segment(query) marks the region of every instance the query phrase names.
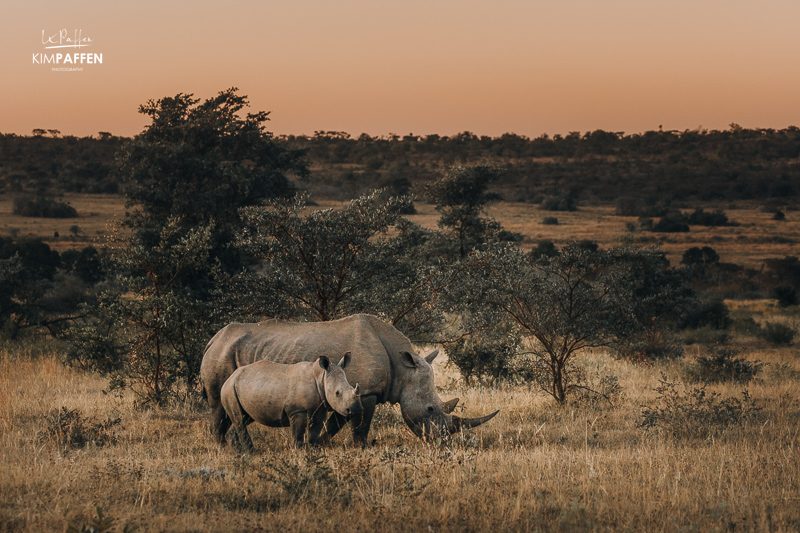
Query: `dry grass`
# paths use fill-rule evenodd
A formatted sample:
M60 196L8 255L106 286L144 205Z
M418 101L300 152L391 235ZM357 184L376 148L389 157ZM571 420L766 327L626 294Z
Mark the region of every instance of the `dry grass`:
M397 407L380 406L371 435L377 442L367 450L353 449L349 434L338 435L331 446L312 453L292 449L287 430L252 428L257 453L243 457L213 443L206 430L205 406L183 405L160 411L136 411L131 398L103 394L104 379L60 366L56 352L34 355L5 351L0 356L0 531L63 531L68 523L84 524L98 506L117 521L117 532L127 523L139 525L143 531L241 531L264 530L319 531L496 531L679 530L793 531L800 527L800 392L797 378L779 378L768 373L749 389L764 411L756 422L726 429L709 440L672 438L637 429L642 404L653 401L660 371L677 376L677 364L656 368L615 361L603 353L587 354L582 361L590 373L618 375L626 398L616 406L556 408L549 399L524 386L466 387L453 370L437 360L437 381L443 398L460 397L468 415L503 409L497 419L446 444L427 444L415 438L403 425ZM71 447L47 438L42 432L47 415L62 406L97 420L121 417L114 444ZM759 359L788 361L796 369L799 364L793 351L747 354ZM721 384L713 390L736 396L740 388Z
M66 194L58 200L68 203L77 210L79 218L59 219L13 216L13 195L0 195L0 236L36 237L41 238L54 249L60 251L71 248L88 246L96 241L102 242L109 223L125 216L125 199L117 195ZM70 232L72 225L76 225L80 228L77 237ZM56 231L60 237L53 238Z

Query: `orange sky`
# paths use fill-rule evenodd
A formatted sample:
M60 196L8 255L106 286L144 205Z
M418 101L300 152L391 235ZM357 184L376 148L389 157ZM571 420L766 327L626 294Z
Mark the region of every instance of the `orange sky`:
M631 133L655 129L726 129L733 121L743 126L780 128L800 124L800 3L796 0L548 0L544 1L396 0L164 1L6 0L0 8L0 26L5 43L0 78L0 132L29 134L33 128L58 129L64 134L83 136L105 131L128 136L140 132L146 121L136 110L144 101L187 91L204 98L233 85L250 97L252 109L272 111L269 128L277 134L337 130L357 134L452 134L467 130L483 136L514 132L529 136L601 129ZM52 65L32 64L33 53L45 52L41 33L54 34L63 29L93 39L83 51L103 54L103 65L84 65L83 72L52 72Z

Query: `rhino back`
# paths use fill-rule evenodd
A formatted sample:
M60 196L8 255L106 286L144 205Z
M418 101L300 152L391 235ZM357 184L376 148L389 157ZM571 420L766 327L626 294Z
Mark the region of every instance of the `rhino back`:
M370 315L355 315L341 319L327 322L298 323L272 320L255 325L260 332L248 347L258 353L257 357L283 363L292 363L300 361L313 361L321 355L327 355L335 362L347 352L351 352L351 361L346 370L348 382L352 385L359 384L362 395L376 394L380 401L394 401L389 397L395 372L387 346L394 351L411 350L410 342L393 327Z
M399 360L401 351L413 351L410 341L394 327L371 315L360 314L328 322L289 322L275 319L253 324L233 323L220 330L208 344L201 368L201 375L211 396L237 368L263 359L288 364L303 361L313 362L321 355L328 355L334 363L347 352L351 352L351 362L346 371L348 382L352 385L359 384L362 395L377 395L379 401L398 401L392 393L393 381L402 381L406 368Z

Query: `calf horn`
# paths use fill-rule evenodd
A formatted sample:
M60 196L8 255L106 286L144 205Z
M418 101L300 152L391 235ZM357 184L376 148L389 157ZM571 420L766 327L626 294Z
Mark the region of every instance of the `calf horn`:
M472 418L462 418L452 414L453 424L453 433L459 432L462 429L467 429L479 426L491 419L499 413L499 410L491 414L482 417Z

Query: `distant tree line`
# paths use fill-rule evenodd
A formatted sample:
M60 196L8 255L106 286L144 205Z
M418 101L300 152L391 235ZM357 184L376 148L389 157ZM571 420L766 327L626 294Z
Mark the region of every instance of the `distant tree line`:
M639 134L599 131L532 138L509 133L494 138L466 132L451 136L429 135L352 136L343 132L318 131L312 136L283 135L272 138L276 145L305 152L305 158L316 171L297 184L316 197L355 198L374 188L386 188L397 195L407 194L412 187L432 183L445 168L458 164L472 164L489 160L505 169L495 186L506 200L540 203L546 200L549 209L565 210L579 202L614 201L637 191L636 200L652 203L679 200L751 199L764 200L772 198L794 201L800 193L800 128L793 126L783 129L747 129L734 124L726 130L649 131ZM8 193L61 191L114 193L120 190L119 176L111 172L115 165L114 156L125 140L102 131L97 137L44 136L43 131L31 137L0 133L0 191Z

